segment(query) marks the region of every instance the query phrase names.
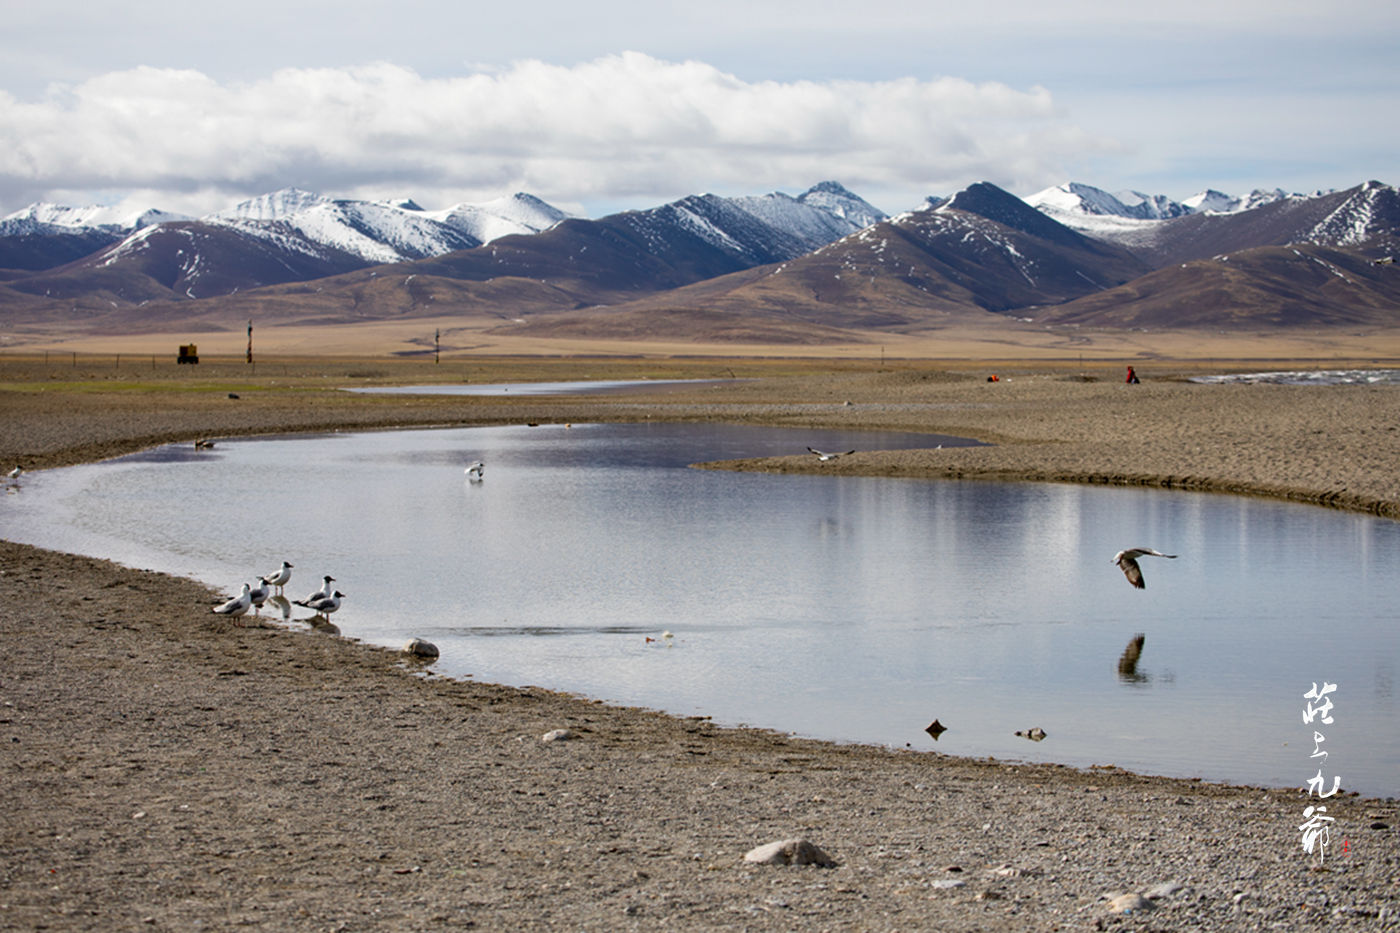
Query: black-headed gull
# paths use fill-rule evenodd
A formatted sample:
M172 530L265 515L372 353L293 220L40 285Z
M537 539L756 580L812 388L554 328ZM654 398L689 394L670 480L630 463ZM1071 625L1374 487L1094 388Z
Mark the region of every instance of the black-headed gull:
M213 613L228 615L234 617L241 616L247 612L251 605L250 584L244 583L240 595L229 600L212 609Z
M10 471L6 474L8 479L17 483L20 477L24 471L22 467L17 465Z
M294 601L296 604L305 606L310 603L329 596L332 592L332 588L330 584L336 579L326 574L323 579L322 587L308 596L303 600Z
M270 574L265 577L266 581L280 592L284 586L290 580L292 567L294 566L284 560L279 569Z
M484 462L477 461L470 464L464 471L468 479L477 480L484 479Z
M1130 583L1136 588L1145 589L1145 584L1141 570L1137 562L1136 558L1144 556L1154 556L1175 559L1178 555L1165 554L1150 548L1131 548L1120 551L1114 556L1113 561L1123 572Z
M328 616L340 608L341 600L346 595L336 589L331 595L312 601L297 603L311 609L319 615Z
M260 610L261 606L265 603L271 594L272 589L268 581L265 577L259 577L257 585L248 590L248 594L251 604L256 610Z
M819 460L824 462L836 459L842 456L854 454L856 450L851 450L843 452L825 452L809 447L808 451L817 456Z

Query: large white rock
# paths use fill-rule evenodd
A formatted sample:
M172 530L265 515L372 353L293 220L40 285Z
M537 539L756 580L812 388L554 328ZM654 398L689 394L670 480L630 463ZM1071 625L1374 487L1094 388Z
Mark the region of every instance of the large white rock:
M774 842L754 848L744 856L745 861L765 864L788 865L817 865L821 867L835 867L836 863L828 854L807 840L794 839Z

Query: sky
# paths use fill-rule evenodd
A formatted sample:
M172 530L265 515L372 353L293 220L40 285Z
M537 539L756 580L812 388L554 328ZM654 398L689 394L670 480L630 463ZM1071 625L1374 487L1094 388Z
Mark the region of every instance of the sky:
M1209 187L1237 196L1258 188L1305 192L1400 180L1400 5L1376 0L1210 0L1153 4L996 0L983 4L894 0L520 1L398 0L392 4L289 0L212 4L151 0L97 5L90 0L0 1L0 217L38 201L161 209L197 216L288 186L351 199L411 198L427 210L487 201L522 190L584 217L650 207L693 194L795 194L832 179L892 214L985 180L1023 196L1067 181L1184 199Z

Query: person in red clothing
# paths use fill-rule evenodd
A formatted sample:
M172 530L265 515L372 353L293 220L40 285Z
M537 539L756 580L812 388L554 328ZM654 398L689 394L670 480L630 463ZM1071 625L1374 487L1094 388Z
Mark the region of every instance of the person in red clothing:
M1128 366L1127 369L1126 383L1131 384L1138 384L1140 381L1135 372L1133 366Z

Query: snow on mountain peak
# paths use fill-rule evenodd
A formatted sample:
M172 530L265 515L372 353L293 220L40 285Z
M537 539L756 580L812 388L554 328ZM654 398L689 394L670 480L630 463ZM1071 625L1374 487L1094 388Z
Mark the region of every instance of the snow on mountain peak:
M855 225L857 230L887 219L887 215L871 205L836 181L823 181L813 186L794 200L798 202L822 209Z
M294 187L289 187L239 203L232 208L209 215L206 220L217 221L221 220L232 221L242 220L253 221L279 221L317 206L331 202L319 194Z
M0 222L29 222L67 228L102 228L120 231L130 231L158 223L191 219L183 215L166 212L151 208L134 210L118 206L91 205L77 208L44 202L37 202L21 210L0 218Z

